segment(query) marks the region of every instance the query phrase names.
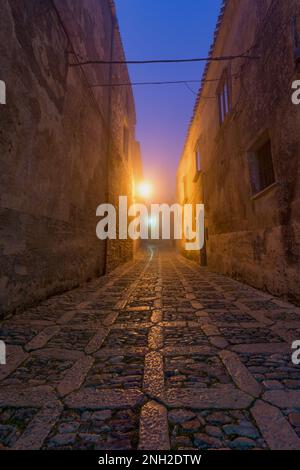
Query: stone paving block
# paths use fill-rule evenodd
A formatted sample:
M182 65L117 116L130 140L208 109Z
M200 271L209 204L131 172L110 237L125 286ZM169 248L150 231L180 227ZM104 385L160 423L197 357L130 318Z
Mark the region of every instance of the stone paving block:
M201 329L202 329L204 333L208 336L221 336L220 333L220 331L217 326L216 326L212 324L209 323L202 325Z
M146 355L145 360L145 365L143 387L144 392L152 396L159 396L164 393L164 374L163 357L159 352L153 351Z
M88 409L108 409L127 408L131 408L142 405L144 401L144 395L139 389L123 390L118 390L104 389L98 390L88 388L90 389L81 389L80 391L74 392L67 396L64 401L69 408ZM1 403L1 394L0 396L0 405Z
M233 352L224 350L219 353L219 355L223 362L236 385L243 391L251 395L256 398L260 396L262 389L258 382L254 378L248 370L243 364L240 360L238 356Z
M6 351L6 364L0 366L0 382L10 375L14 370L18 368L28 357L28 354L24 352L20 346L8 345Z
M225 385L217 389L216 388L204 389L166 389L164 396L160 398L166 406L172 408L186 407L200 409L198 408L219 409L237 409L248 408L254 399L248 394L237 389L231 385Z
M76 310L72 310L68 312L65 312L57 322L60 325L62 325L70 323L73 319L77 312Z
M226 340L226 339L221 336L211 336L210 335L209 340L212 346L214 346L217 348L223 349L228 347L229 346L227 341Z
M62 411L63 407L60 402L56 401L58 402L47 405L47 403L35 416L20 438L13 447L14 450L39 450L42 446L44 441L48 435L58 419Z
M162 328L159 326L153 326L155 327L151 327L151 329L149 331L148 343L149 349L153 350L157 350L162 348L163 347L163 343Z
M192 307L196 310L202 310L200 309L204 308L203 304L199 302L195 301L191 301L191 303Z
M110 326L114 324L118 318L119 314L119 312L117 311L113 312L110 312L108 315L107 314L103 320L103 324L106 326Z
M48 342L52 337L58 334L60 330L60 326L52 326L46 328L42 331L36 336L28 343L24 346L24 349L29 352L34 350L43 348Z
M300 440L288 422L281 413L279 409L260 400L259 399L251 410L251 412L258 425L261 432L268 444L271 450L300 450Z
M80 358L66 374L62 381L61 381L57 387L58 393L62 397L80 388L80 387L84 381L89 370L92 366L94 362L94 358L87 356L83 356L85 357Z
M200 311L195 312L195 316L199 318L207 319L211 318L210 317L208 312L204 310L200 310Z
M102 327L89 342L85 349L85 353L88 354L92 354L96 352L96 351L100 349L103 343L110 331L110 330L111 329Z
M287 408L300 408L300 390L285 390L280 389L276 390L271 390L264 393L262 398L266 401L282 409Z
M151 401L144 405L141 411L140 426L140 431L139 450L148 450L165 451L170 449L169 432L168 426L167 411L165 407L153 401Z
M232 346L229 348L233 351L239 353L275 353L290 352L291 350L290 346L285 343L256 343L254 344L243 344Z
M151 321L151 322L156 324L162 321L163 317L163 315L162 310L155 310L152 312Z

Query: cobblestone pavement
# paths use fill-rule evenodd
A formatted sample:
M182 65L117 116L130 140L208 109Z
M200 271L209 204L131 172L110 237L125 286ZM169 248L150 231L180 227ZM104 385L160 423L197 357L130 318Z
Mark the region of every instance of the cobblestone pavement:
M300 366L293 365L291 359L291 343L300 337L300 309L225 277L211 273L173 252L159 252L152 248L147 252L141 252L136 260L125 265L108 275L71 292L52 298L38 306L2 322L0 326L0 338L7 343L7 366L0 366L0 447L22 449L95 449L99 450L148 449L300 449Z

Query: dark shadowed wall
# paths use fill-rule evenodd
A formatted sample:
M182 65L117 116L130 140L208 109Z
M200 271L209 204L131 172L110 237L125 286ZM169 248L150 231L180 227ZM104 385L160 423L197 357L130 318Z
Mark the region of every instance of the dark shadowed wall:
M107 245L96 238L96 209L99 203L115 201L120 191L132 193L133 161L139 162L138 146L135 140L135 111L131 89L91 88L92 85L109 83L115 74L129 79L126 66L69 66L89 58L109 59L124 56L113 4L110 0L29 0L1 0L0 31L0 79L5 81L7 86L7 106L0 106L0 156L1 162L0 189L0 301L2 314L30 304L51 294L73 287L86 280L105 273L108 258L112 268L133 255L133 244L119 245L111 252ZM124 153L124 125L128 131L128 152Z

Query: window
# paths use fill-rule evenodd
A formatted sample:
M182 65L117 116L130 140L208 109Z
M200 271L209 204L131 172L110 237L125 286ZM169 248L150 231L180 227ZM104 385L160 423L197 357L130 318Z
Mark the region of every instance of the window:
M197 143L194 153L195 165L195 175L193 181L195 183L197 182L202 168L201 167L201 154L200 150L199 143Z
M225 120L226 118L231 109L231 89L230 70L228 67L224 72L221 79L218 90L217 94L218 94L219 116L221 125Z
M123 131L123 152L125 159L128 159L129 149L129 131L127 126L125 124Z
M198 143L195 150L195 159L196 167L196 171L198 174L201 170L201 155L199 145Z
M251 179L252 191L253 195L257 194L275 183L275 174L273 164L271 140L267 137L261 138L258 142L249 153L250 175Z

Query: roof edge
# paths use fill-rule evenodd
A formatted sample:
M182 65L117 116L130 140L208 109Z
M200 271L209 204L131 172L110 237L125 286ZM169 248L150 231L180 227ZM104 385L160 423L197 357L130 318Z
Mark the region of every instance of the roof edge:
M203 73L200 86L194 106L192 116L190 120L188 129L183 149L181 155L180 161L184 155L189 137L192 125L194 121L196 114L202 95L209 69L212 62L210 59L212 58L216 45L225 14L226 9L229 3L229 0L223 0L221 6L219 15L217 20L212 43L209 52L209 59L206 63L205 68Z

